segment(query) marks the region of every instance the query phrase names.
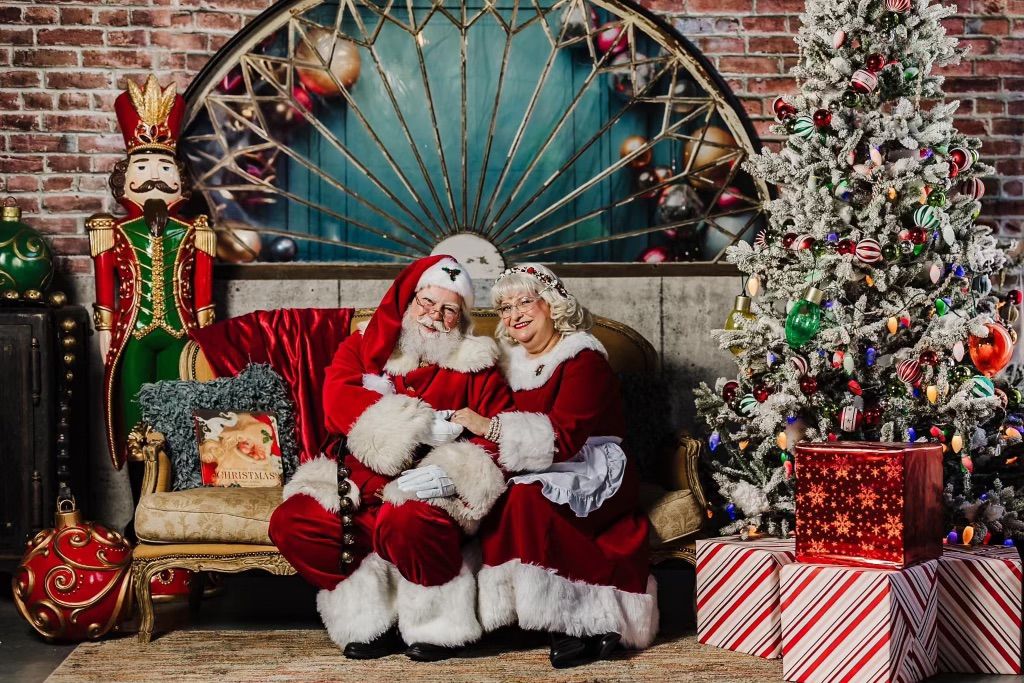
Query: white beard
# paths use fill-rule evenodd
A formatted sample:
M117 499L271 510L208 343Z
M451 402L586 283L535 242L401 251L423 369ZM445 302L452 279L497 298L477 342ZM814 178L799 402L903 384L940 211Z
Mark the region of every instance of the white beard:
M433 365L437 365L448 359L455 351L463 339L463 335L458 326L449 331L444 329L442 321L432 319L429 315L417 320L408 308L402 322L402 329L398 342L398 346L403 355L415 359L419 362ZM432 334L423 329L423 325L428 325L436 331Z

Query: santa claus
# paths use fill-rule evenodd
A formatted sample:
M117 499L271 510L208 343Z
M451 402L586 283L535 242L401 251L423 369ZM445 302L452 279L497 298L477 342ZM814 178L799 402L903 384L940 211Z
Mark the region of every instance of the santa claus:
M504 490L505 477L494 461L497 449L492 441L466 433L449 419L453 410L467 405L490 417L513 407L512 395L496 366L497 348L493 339L471 335L472 283L464 268L449 256L433 256L419 260L401 272L363 331L342 342L326 372L323 396L328 431L345 436L342 448L302 464L282 491L284 500L270 520L270 537L301 576L320 588L316 604L330 636L350 658L375 658L402 650L415 661L433 661L450 657L454 650L479 638L482 630L476 612L475 564L463 556L463 545Z

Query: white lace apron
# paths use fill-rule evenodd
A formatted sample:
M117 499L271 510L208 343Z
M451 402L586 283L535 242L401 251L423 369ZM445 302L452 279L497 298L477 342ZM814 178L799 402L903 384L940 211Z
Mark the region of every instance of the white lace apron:
M544 471L513 476L509 483L541 483L543 496L555 503L568 505L577 517L585 517L598 508L619 490L625 473L626 457L620 446L621 438L607 436L603 437L590 437L578 453L567 461L553 464Z

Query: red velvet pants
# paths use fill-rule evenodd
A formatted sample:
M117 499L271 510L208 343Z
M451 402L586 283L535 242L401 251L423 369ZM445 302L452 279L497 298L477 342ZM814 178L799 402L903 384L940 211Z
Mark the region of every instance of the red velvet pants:
M410 501L398 506L388 503L363 507L355 512L353 530L356 542L348 549L356 556L356 561L348 565L341 564L343 526L339 515L326 510L312 497L300 493L284 501L275 511L270 520L269 535L282 554L304 579L322 589L332 590L356 569L365 557L372 552L394 565L406 580L424 586L439 586L458 576L462 563L461 547L463 539L461 528L449 515L440 509L419 501Z

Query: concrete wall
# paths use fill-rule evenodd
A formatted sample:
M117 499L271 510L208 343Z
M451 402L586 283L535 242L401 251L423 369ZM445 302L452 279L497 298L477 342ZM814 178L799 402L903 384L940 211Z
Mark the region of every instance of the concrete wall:
M672 413L664 417L677 428L689 428L694 424L692 390L698 384L735 371L732 355L713 346L708 331L721 326L739 288L739 277L696 277L632 278L566 278L566 286L597 314L628 324L649 340L661 355L665 376L671 389ZM376 305L391 282L385 280L236 280L217 283L218 315L220 319L241 315L255 310L289 307L364 307ZM116 526L125 524L131 516L130 497L124 473L112 470L102 438L99 392L100 382L100 363L94 340L92 353L93 385L95 395L92 424L98 426L92 435L94 475L92 516ZM74 302L91 302L93 291L91 277L77 276L67 283ZM489 302L489 283L477 283L478 302Z

